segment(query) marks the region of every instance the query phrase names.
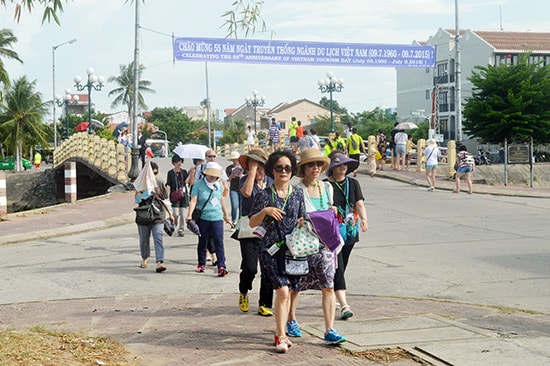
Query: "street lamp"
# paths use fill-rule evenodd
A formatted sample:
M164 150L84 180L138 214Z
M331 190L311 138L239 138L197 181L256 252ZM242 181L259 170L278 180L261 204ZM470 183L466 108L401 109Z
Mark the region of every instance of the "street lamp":
M334 131L333 105L333 98L332 96L333 92L341 92L343 88L344 80L341 78L336 78L330 70L327 74L327 79L319 79L318 83L321 93L329 93L330 99L330 111L331 133L335 132Z
M165 145L165 152L164 157L167 157L168 155L168 149L169 149L168 145L167 134L166 132L159 129L155 126L152 127L152 131L155 135L157 133L161 133L164 135Z
M64 42L57 45L52 46L52 75L53 83L52 98L54 99L56 98L55 85L55 52L57 48L66 44L71 44L75 43L77 40L76 38L69 41ZM57 129L56 112L55 103L53 103L53 115L52 115L54 127L54 151L57 146Z
M65 106L66 110L65 109L66 117L66 133L65 138L68 139L69 137L69 107L68 109L69 104L77 104L79 99L79 95L71 95L69 89L67 89L66 88L64 97L62 98L58 95L56 96L55 101L58 106L61 107Z
M252 96L248 96L245 98L246 104L249 107L253 107L254 113L254 131L256 135L257 129L257 125L256 121L257 109L258 105L260 107L264 106L266 100L266 96L259 96L257 90L254 90Z
M88 96L88 133L93 133L92 127L91 108L91 90L101 91L103 86L104 78L103 76L95 76L93 67L89 67L86 72L87 72L87 83L82 85L82 78L78 75L73 78L75 85L74 85L78 91L82 91L87 88Z

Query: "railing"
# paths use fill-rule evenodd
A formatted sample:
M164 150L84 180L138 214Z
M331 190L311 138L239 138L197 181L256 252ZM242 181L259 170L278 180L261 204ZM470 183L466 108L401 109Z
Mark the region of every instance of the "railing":
M71 160L79 160L87 163L89 166L101 171L112 179L122 183L128 183L128 173L127 154L123 145L85 132L81 132L72 135L69 139L64 141L55 151L53 165L54 169Z

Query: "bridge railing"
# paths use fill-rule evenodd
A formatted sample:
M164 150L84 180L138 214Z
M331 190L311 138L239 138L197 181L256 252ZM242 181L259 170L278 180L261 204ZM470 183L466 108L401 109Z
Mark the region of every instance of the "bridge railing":
M60 166L70 159L75 158L82 161L86 161L90 166L100 170L113 179L121 183L128 183L128 172L127 153L123 145L85 132L74 134L68 139L63 142L54 152L53 166L56 168Z

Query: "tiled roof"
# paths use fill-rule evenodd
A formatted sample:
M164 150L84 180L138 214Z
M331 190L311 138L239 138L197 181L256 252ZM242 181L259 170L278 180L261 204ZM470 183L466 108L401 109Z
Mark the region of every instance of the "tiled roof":
M550 33L528 32L507 32L475 31L473 32L493 46L497 50L511 50L532 52L537 51L543 51L550 52Z
M550 52L550 33L536 32L518 32L496 31L481 31L473 30L472 32L494 47L496 51L539 52L541 51L546 53ZM446 31L453 35L455 34L455 30L446 29ZM461 34L464 34L464 30L461 30Z

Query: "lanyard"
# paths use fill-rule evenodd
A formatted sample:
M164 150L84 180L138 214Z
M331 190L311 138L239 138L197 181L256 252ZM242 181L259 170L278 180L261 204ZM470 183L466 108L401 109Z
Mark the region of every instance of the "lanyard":
M287 192L287 194L283 203L283 205L280 209L284 211L285 208L290 194L290 185L288 185ZM271 190L272 200L275 204L275 198L274 196L275 192L273 188L273 186L271 186Z
M349 200L348 198L349 192L349 187L348 178L346 175L345 182L345 189L343 189L341 185L338 182L334 181L335 185L337 186L344 196L345 197L348 208L351 209L353 206Z

